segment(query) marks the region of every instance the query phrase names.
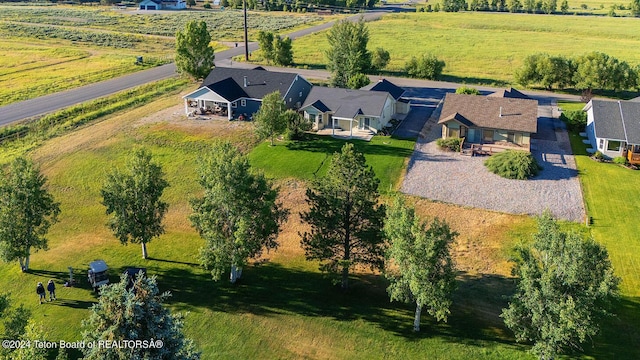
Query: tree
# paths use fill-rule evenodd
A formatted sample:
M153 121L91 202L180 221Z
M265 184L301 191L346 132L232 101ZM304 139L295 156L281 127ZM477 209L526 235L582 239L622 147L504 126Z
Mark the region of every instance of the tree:
M202 79L206 77L214 67L214 61L215 57L213 48L210 44L211 40L211 36L207 29L206 21L191 21L186 24L185 29L176 33L176 55L175 60L178 71L182 73L186 73L196 79Z
M287 120L284 116L286 109L285 104L278 90L268 94L263 98L261 106L254 118L256 134L261 138L270 138L271 146L274 146L274 137L283 133L284 133L287 128Z
M219 280L225 268L231 267L230 281L234 284L241 275L242 269L248 259L260 256L263 250L275 249L278 245L276 241L280 226L287 218L289 212L276 203L278 192L264 176L251 171L247 157L240 154L239 150L227 142L213 146L211 154L202 161L199 168L199 182L204 190L204 196L191 200L193 211L190 220L205 242L205 246L201 249L201 261L204 267L210 270L215 281Z
M60 211L59 205L45 187L47 180L45 176L41 174L39 168L31 161L21 156L12 162L9 173L0 172L0 258L7 262L18 261L23 272L29 270L31 250L48 250L46 235L51 225L57 222Z
M542 3L542 9L545 13L550 14L556 11L557 7L557 0L543 0Z
M560 9L562 13L563 14L567 14L569 9L569 7L568 0L563 0L561 3Z
M445 66L445 62L439 60L432 54L423 54L420 58L412 57L405 65L405 70L411 77L434 80L438 79L440 77Z
M448 12L457 12L462 10L466 10L467 6L465 0L443 0L442 5L442 7L443 11Z
M262 52L264 57L268 62L273 61L274 55L274 48L273 50L274 42L274 36L273 32L268 31L260 30L257 35L257 39L259 44L259 47Z
M289 109L282 115L287 125L287 129L286 133L289 140L299 140L304 137L304 133L312 128L312 124L300 114L294 110Z
M196 1L194 0L187 0L187 4L189 7L190 9L191 7L196 5Z
M386 258L387 262L385 275L391 283L387 290L392 301L396 300L408 303L415 302L416 306L414 325L414 331L420 331L420 319L422 308L426 306L427 312L439 321L446 321L450 313L449 309L452 303L451 295L455 288L455 269L450 253L450 247L458 234L450 230L447 223L437 219L433 220L428 228L426 223L422 222L416 217L414 208L406 207L401 197L397 195L392 206L388 209L384 229L386 237L390 243Z
M372 54L372 61L371 65L373 69L378 70L378 71L384 69L388 64L390 60L390 56L389 52L384 49L380 47L377 47Z
M607 314L606 309L612 297L616 295L619 279L615 276L605 248L591 239L583 240L579 234L563 232L549 213L544 213L538 220L538 231L534 236L533 246L517 248L516 266L513 273L517 275L517 289L507 309L503 309L502 316L506 325L514 332L518 341L530 341L534 343L532 351L542 359L551 359L568 348L580 349L580 344L598 332L598 317Z
M46 338L42 325L34 323L33 321L26 321L23 327L23 332L19 337L9 338L23 341L25 345L28 344L31 346L21 346L12 351L7 359L18 360L40 360L47 359L48 352L46 348L37 346L35 346L35 341L44 342Z
M336 22L328 32L327 37L330 48L325 52L328 62L327 68L332 72L331 85L338 87L347 87L349 79L360 73L367 73L371 68L371 53L367 50L367 46L369 38L369 31L362 17L358 22L351 22L346 19Z
M522 2L521 4L520 0L507 0L506 2L506 6L509 12L515 13L521 11L523 7Z
M363 154L356 151L351 143L343 146L341 152L334 154L325 176L314 181L306 193L309 211L301 213L302 220L311 226L311 232L303 233L301 242L307 260L321 260L320 270L335 273L341 272L341 289L348 289L349 269L357 265L367 265L374 269L383 270L385 245L382 232L385 212L384 205L378 205L378 181L371 167L367 166Z
M455 93L458 94L478 95L480 95L480 91L477 89L472 87L468 87L463 85L463 86L460 87L456 89Z
M31 314L30 310L26 309L22 303L19 306L9 310L4 317L3 323L5 331L3 335L4 339L18 339L22 337L25 333Z
M631 0L630 4L629 5L629 9L634 17L636 17L640 16L640 0Z
M515 77L517 82L524 86L526 86L532 83L542 85L550 91L555 84L559 88L565 88L574 84L574 74L576 70L576 65L571 59L567 59L561 56L551 56L544 53L540 53L527 56L522 67L516 71Z
M137 275L131 288L127 288L129 281L127 274L123 274L119 282L103 287L97 304L93 305L90 310L90 317L82 321L82 340L86 343L97 343L101 341L117 342L128 341L132 344L137 341L141 342L139 346L99 346L82 348L84 360L103 359L199 359L201 355L196 350L192 341L183 335L183 314L172 315L162 304L172 295L167 292L160 294L157 285L155 277L146 277L141 274Z
M290 66L293 62L292 42L290 38L288 37L283 38L279 36L275 36L273 43L273 61L275 65L282 66Z
M575 59L576 67L574 79L577 88L582 90L603 89L609 89L616 90L633 88L637 86L638 76L636 71L625 62L600 52L590 52Z
M348 79L347 83L347 87L353 89L359 89L369 84L370 80L368 76L362 73L356 73Z
M147 259L146 244L154 238L164 233L164 227L162 221L168 209L168 204L160 200L164 190L170 184L165 180L161 166L153 163L151 154L143 148L135 151L127 163L125 172L116 169L109 174L101 190L103 200L102 204L106 207L106 214L111 215L108 224L116 237L122 244L133 243L142 245L142 258Z

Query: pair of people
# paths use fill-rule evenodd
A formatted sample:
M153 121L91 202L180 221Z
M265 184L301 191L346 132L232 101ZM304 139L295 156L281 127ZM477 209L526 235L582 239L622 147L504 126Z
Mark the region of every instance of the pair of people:
M38 282L36 290L37 295L38 293L40 305L44 301L46 301L46 295L44 285L40 282ZM50 301L56 300L55 289L55 283L51 280L50 279L47 285L47 290L49 291Z

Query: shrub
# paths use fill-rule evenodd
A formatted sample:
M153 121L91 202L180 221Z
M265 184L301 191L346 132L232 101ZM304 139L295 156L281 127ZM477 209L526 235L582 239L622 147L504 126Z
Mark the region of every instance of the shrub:
M604 156L600 151L596 151L592 157L596 160L598 161L602 161L604 160Z
M405 71L412 77L425 79L434 80L438 79L442 73L442 71L445 66L445 62L437 59L434 54L423 54L420 58L412 57L405 65Z
M203 8L207 9L211 9L212 7L211 3L207 2L205 2L203 6Z
M622 156L618 156L613 159L613 162L616 164L623 165L627 165L628 163L628 159Z
M476 95L480 95L480 93L478 89L470 87L464 86L460 86L462 87L457 88L455 92L457 94L463 94Z
M436 142L437 146L441 148L446 150L458 152L460 150L460 146L462 139L458 138L448 138L444 139L440 138L436 140Z
M569 131L579 132L584 131L587 124L587 115L585 112L578 110L571 111L566 111L561 114L560 119L566 123Z
M530 178L538 174L541 168L533 156L529 152L508 150L494 155L485 161L485 166L492 172L504 178L522 180Z
M366 74L361 73L357 73L347 79L347 87L351 89L359 89L369 84L370 83L370 79L369 78Z

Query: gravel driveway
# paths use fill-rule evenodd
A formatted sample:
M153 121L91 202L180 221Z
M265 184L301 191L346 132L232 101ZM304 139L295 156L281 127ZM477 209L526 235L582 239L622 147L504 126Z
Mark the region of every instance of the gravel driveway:
M577 175L575 161L571 151L567 133L560 125L559 121L551 118L541 117L539 121L539 136L532 141L533 154L543 168L539 175L530 180L511 180L500 177L488 171L483 164L487 157L472 157L439 150L434 142L441 134L441 128L437 123L436 115L431 117L422 132L423 137L418 139L401 189L404 193L455 204L515 214L540 214L547 209L557 218L579 222L584 220L585 214L581 189ZM550 112L541 106L541 112Z

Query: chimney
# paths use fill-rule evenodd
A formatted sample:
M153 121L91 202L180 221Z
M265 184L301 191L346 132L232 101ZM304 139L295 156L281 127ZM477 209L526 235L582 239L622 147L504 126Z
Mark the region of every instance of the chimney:
M247 76L244 76L244 87L247 87L248 83L247 78Z
M499 116L501 119L502 115L502 107L500 107L499 110Z

